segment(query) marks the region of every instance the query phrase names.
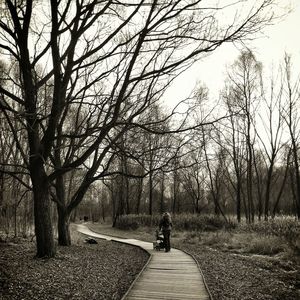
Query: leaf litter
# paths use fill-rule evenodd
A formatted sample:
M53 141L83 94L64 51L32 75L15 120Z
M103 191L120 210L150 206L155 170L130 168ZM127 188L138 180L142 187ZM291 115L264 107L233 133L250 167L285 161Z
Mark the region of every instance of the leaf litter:
M300 299L300 268L299 257L294 257L293 267L290 266L290 262L285 262L280 259L251 255L237 255L228 251L224 251L201 245L185 244L182 248L192 254L198 262L202 270L213 299L218 300L294 300ZM285 270L289 268L289 273Z
M23 240L17 244L9 243L0 243L0 299L7 300L23 299L26 300L42 299L47 300L76 299L115 299L121 299L129 287L132 282L143 267L148 259L148 255L142 250L138 248L109 241L98 240L98 244L85 244L83 238L81 243L67 247L57 247L57 257L49 259L35 259L35 244L27 240Z

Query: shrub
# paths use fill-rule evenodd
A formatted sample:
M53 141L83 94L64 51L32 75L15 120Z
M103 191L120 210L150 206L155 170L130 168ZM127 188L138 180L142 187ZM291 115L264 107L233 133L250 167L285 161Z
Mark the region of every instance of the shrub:
M281 239L277 237L255 237L251 242L246 248L245 252L256 254L267 255L275 255L285 250L285 247Z
M216 231L220 229L225 228L226 229L230 227L234 227L233 222L231 222L227 223L224 219L224 218L214 215L206 215L186 214L178 214L180 215L175 215L173 219L175 228L179 230L196 231Z
M207 215L185 214L172 215L173 226L176 230L187 231L216 231L223 228L234 228L236 225L236 223L232 222L227 223L224 218L213 215ZM147 227L157 227L161 218L160 214L151 216L142 214L144 215L126 215L120 216L116 223L116 227L120 229L136 229L140 226Z
M246 232L254 232L267 237L275 236L283 239L287 241L292 248L300 250L300 225L299 221L295 220L294 218L288 217L278 217L268 221L263 221L251 224L240 224L239 229Z
M202 239L202 243L205 245L209 246L213 246L217 248L227 248L228 246L231 242L231 237L229 233L222 230L220 231L219 231L209 234Z
M129 215L125 216L120 216L117 221L116 223L116 227L120 229L127 230L132 229L130 230L134 230L138 229L139 225L139 224L134 218Z

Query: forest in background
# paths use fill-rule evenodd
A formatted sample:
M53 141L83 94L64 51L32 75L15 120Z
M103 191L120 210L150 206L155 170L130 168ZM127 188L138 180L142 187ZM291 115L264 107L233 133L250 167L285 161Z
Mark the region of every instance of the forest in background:
M168 210L173 214L214 214L227 221L235 219L239 222L243 219L249 223L285 215L293 216L299 219L299 141L299 92L298 77L294 83L291 78L292 67L290 57L286 56L276 74L276 80L263 75L263 68L250 50L242 53L228 72L226 87L221 91L218 106L208 113L210 106L209 91L204 85L197 88L193 100L199 103L187 117L202 120L220 111L225 115L219 120L187 132L165 133L163 127L161 134L146 132L141 129L128 130L113 146L114 155L105 174L91 185L85 195L84 199L71 215L71 221L88 220L95 222L110 220L114 224L121 215L156 215ZM16 176L20 167L11 168L10 174L1 173L1 229L8 233L13 231L16 236L33 234L33 207L29 175L22 174L22 183ZM1 118L1 161L12 166L22 165L22 159L5 119ZM85 170L72 170L65 178L64 182L68 200L74 192L85 174ZM148 122L160 129L164 109L162 105L156 105L155 110L148 113ZM57 212L53 195L52 210L52 219L58 221Z
M299 74L294 74L292 58L287 54L278 68L270 75L251 51L245 49L228 70L219 99L211 99L208 88L200 83L188 98L169 106L162 101L164 95L175 79L195 62L226 43L244 43L278 18L273 11L276 1L264 0L248 6L242 0L223 7L206 7L204 1L156 1L133 3L129 1L52 1L45 6L28 0L17 3L1 0L0 43L1 54L0 67L0 142L0 199L1 229L8 234L12 231L15 235L33 233L36 239L38 257L55 255L54 231L60 245L71 245L69 222L84 219L96 221L110 218L114 226L121 216L132 214L154 215L167 210L173 213L214 214L227 223L232 215L240 223L243 217L249 223L285 214L300 218L299 115ZM221 17L226 10L231 18L226 21Z

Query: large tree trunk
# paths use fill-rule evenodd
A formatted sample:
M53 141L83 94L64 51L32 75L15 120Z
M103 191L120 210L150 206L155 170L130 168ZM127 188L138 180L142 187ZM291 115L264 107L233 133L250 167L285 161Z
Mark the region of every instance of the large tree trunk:
M70 215L65 207L62 207L58 205L57 207L58 215L58 241L59 245L64 246L70 246L71 244L71 239L69 225Z
M57 226L58 232L58 244L62 246L70 246L71 244L71 240L69 227L71 211L70 209L69 211L66 203L65 188L65 183L63 175L56 177L55 187L56 189L57 206L58 222ZM60 161L59 164L60 166Z
M37 257L55 257L55 247L53 235L53 231L51 219L51 206L49 190L49 185L46 174L43 169L35 168L34 173L33 171L31 175L33 186L34 207L35 225L35 231L37 247Z

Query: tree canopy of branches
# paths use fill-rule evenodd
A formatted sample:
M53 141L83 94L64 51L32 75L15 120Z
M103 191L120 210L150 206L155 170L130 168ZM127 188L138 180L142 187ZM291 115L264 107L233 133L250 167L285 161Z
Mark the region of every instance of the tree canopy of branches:
M1 99L0 108L8 123L17 148L22 157L22 168L27 170L31 180L30 188L33 192L37 256L55 256L55 251L50 212L50 195L57 203L61 227L62 241L68 238L67 230L70 213L81 201L90 184L104 174L113 155L112 146L131 126L139 126L146 130L148 125L143 123L143 114L157 102L175 77L203 55L213 51L224 43L243 40L256 33L272 19L272 0L250 2L247 7L243 1L230 1L223 7L199 0L187 1L179 0L157 1L99 0L7 1L1 1L0 41L1 57L5 67L1 72ZM85 169L81 182L70 199L66 199L64 178L66 174L75 169ZM8 173L11 169L10 163L2 163L1 172ZM221 21L221 15L228 10L228 22ZM26 137L26 142L20 139L21 130Z

